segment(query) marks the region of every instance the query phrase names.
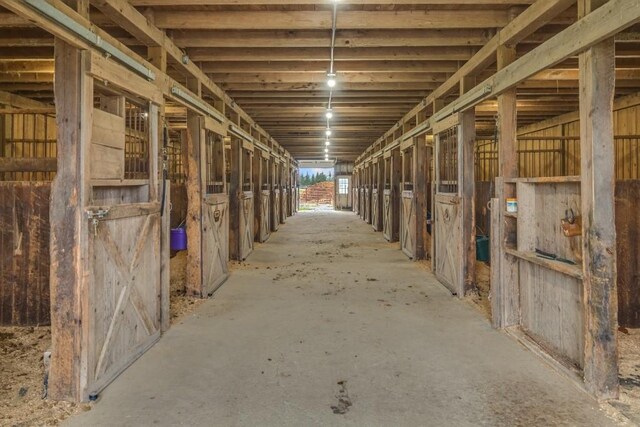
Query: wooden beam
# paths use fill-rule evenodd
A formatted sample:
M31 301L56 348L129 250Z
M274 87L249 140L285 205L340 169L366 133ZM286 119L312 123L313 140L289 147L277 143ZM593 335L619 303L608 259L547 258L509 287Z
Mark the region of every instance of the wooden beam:
M414 60L421 61L465 61L471 58L476 50L472 47L406 47L402 48L335 48L335 61L358 61L369 60L408 61ZM255 48L251 47L241 48L210 48L188 48L189 57L195 62L213 61L327 61L327 50L323 48Z
M249 5L318 5L318 0L181 0L181 5L192 6ZM430 0L399 0L392 4L421 5L470 5L474 6L481 5L487 6L492 5L509 5L518 4L525 5L533 3L535 0ZM130 0L134 6L176 6L175 0ZM389 4L389 0L340 0L341 4L356 5L364 5Z
M611 0L603 6L597 9L535 49L523 56L507 67L483 82L468 94L461 97L454 103L449 105L444 109L452 112L461 105L471 107L486 99L496 96L510 89L539 72L561 62L567 58L584 51L591 47L640 21L640 0ZM481 96L477 93L487 87L491 89Z
M239 73L243 74L264 73L322 73L325 79L329 64L329 58L325 60L313 61L272 61L268 62L260 61L224 61L200 62L201 69L206 73ZM417 59L410 61L389 60L337 61L334 64L335 69L340 71L340 76L363 72L375 73L406 72L449 73L453 73L457 70L459 65L458 61L422 61Z
M230 85L236 83L244 83L248 84L263 83L321 83L326 85L327 76L326 71L314 73L221 73L210 74L210 78L216 82L223 82ZM416 73L414 72L377 72L373 73L363 72L339 73L340 83L386 83L409 82L417 83L422 82L432 83L437 82L443 82L447 77L447 73L429 72Z
M0 91L0 104L21 109L40 108L51 108L51 105L37 101L18 95L4 91Z
M91 0L92 4L133 36L148 46L163 46L165 42L165 37L164 32L155 27L126 0Z
M599 399L614 399L618 397L617 320L618 308L616 258L615 198L615 162L613 120L613 100L615 92L615 48L613 38L605 39L580 54L580 136L581 170L581 198L583 237L583 273L585 321L584 366L584 378L587 389ZM605 0L580 0L579 13L587 19L601 11L608 11L607 6L614 2L602 4ZM640 3L635 1L636 14L640 13ZM619 11L622 15L631 13L628 8Z
M176 44L184 48L202 47L239 48L250 46L271 48L276 47L316 47L329 48L331 41L330 28L319 30L171 30L170 36ZM482 46L493 36L493 32L482 29L458 29L454 30L418 29L410 30L395 29L391 30L337 30L335 46L339 48L380 47L413 47L446 46Z
M332 14L331 10L319 11L254 11L250 10L238 11L221 10L212 11L154 10L155 24L162 29L176 28L183 29L275 30L326 29L332 27ZM508 24L508 16L504 10L485 8L481 10L442 10L380 11L361 11L345 10L340 12L340 18L337 23L339 29L393 29L402 28L443 29L486 28L503 27Z

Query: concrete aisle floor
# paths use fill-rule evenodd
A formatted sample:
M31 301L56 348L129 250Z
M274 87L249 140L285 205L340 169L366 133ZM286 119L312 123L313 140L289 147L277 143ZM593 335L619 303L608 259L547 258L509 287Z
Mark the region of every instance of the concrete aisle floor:
M171 330L155 346L105 390L92 410L68 421L69 426L169 425L272 426L360 425L368 426L546 425L586 425L603 426L612 424L594 401L509 337L492 329L487 321L470 305L451 296L422 265L409 262L401 252L352 213L324 212L303 212L290 219L266 244L259 245L244 265L234 267L232 276L213 298Z

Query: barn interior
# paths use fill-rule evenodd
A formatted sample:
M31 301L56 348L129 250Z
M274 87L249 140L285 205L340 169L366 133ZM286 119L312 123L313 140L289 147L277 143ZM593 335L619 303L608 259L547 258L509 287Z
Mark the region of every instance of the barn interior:
M151 423L205 425L207 417L222 414L221 425L292 424L416 425L430 415L434 425L594 424L640 423L640 0L125 0L0 0L0 346L4 367L20 359L23 365L1 369L0 422L9 425L58 424L71 415L70 425ZM300 209L301 169L318 165L332 169L333 211L309 212ZM338 376L312 357L289 362L266 355L277 345L287 357L299 352L281 339L289 334L314 347L307 351L345 355L341 347L323 350L344 333L360 358L332 360ZM189 383L163 364L165 356L208 368ZM280 365L271 383L243 377L262 357ZM190 396L189 419L163 413L178 392ZM336 332L323 322L347 323L358 312L372 329ZM150 384L172 392L147 404ZM398 299L397 285L416 295L416 301ZM415 388L411 376L439 384ZM407 356L434 367L400 364ZM391 396L408 395L403 402L378 394L382 388ZM525 383L536 383L540 393L525 392ZM374 375L388 375L392 379L380 386ZM237 324L262 333L254 336L233 325ZM208 398L218 402L207 410L200 408ZM330 399L317 405L319 389ZM293 381L289 395L280 381ZM218 389L232 389L232 400Z

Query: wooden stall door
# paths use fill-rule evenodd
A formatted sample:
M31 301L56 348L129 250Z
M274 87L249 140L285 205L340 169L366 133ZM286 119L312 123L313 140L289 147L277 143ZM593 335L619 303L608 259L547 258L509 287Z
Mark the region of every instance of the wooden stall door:
M216 291L225 281L229 275L228 263L229 255L229 205L228 196L224 194L206 195L202 209L202 260L203 290L209 295Z
M98 392L127 367L159 338L160 334L160 246L160 234L161 230L160 209L157 204L123 205L105 206L109 213L95 225L90 219L84 229L89 243L89 267L88 287L94 309L90 312L88 342L89 346L88 373L89 393Z
M359 212L359 190L356 185L354 188L352 189L353 205L354 203L353 208L354 211L358 216Z
M271 232L271 217L270 213L271 207L271 190L261 190L260 207L260 219L259 242L266 242L270 236Z
M381 201L381 197L380 190L376 188L377 189L372 189L372 199L371 218L372 228L376 231L382 231L380 227L381 219L379 216L380 211L378 207Z
M280 200L280 210L279 208L280 216L280 223L284 224L286 221L287 215L288 193L287 189L283 188L281 191Z
M394 237L393 236L393 199L392 190L385 188L383 196L383 236L387 241L392 242Z
M240 219L239 223L240 231L240 239L239 256L240 260L245 260L253 250L254 246L254 201L253 192L247 191L241 192L240 203Z
M272 191L271 206L271 230L276 232L279 228L280 220L280 205L281 207L280 198L280 189L276 189Z
M364 213L364 220L369 224L371 224L371 207L372 189L368 186L367 186L364 191L364 202L365 206Z
M436 195L435 204L435 219L434 224L436 237L435 244L435 276L453 293L457 295L460 291L461 271L460 271L462 263L460 247L459 243L462 238L461 232L462 228L462 213L460 208L460 197L449 195Z
M409 258L413 259L415 256L416 244L415 240L416 232L415 198L413 191L407 190L402 193L401 237L400 240L402 250Z

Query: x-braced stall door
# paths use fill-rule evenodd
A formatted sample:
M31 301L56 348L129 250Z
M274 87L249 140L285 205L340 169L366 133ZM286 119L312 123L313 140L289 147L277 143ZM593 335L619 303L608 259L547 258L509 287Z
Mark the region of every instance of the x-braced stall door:
M262 243L267 241L271 233L271 208L270 204L271 196L271 185L270 156L268 151L260 149L254 157L254 164L255 208L256 240Z
M163 101L161 92L153 85L103 56L77 49L56 38L55 47L55 90L58 137L58 170L52 185L50 214L51 226L51 285L52 357L49 380L50 398L79 401L99 392L159 338L162 324L168 314L162 300L166 296L161 267L160 247L169 221L162 221L158 187L158 107Z
M393 243L399 239L398 235L399 225L398 192L400 177L400 161L399 154L394 150L385 152L384 157L384 182L383 205L383 235L386 240Z
M462 262L460 246L462 217L460 208L461 198L458 194L458 171L459 165L458 150L458 124L441 132L436 137L437 186L436 190L434 223L435 229L435 258L434 269L436 277L455 294L461 291L460 281L462 276L461 268Z
M400 243L402 251L410 258L414 259L416 255L416 229L417 225L416 218L416 195L414 190L415 180L415 167L414 163L415 155L415 143L402 148L401 153L402 170L401 181L400 220Z
M225 174L225 156L224 129L207 118L202 117L203 141L201 153L205 154L201 156L204 184L203 182L202 225L202 274L203 294L212 295L225 281L229 275L228 261L229 257L229 199L227 192Z
M382 231L382 223L383 221L382 216L383 208L382 204L383 200L382 179L383 173L383 158L378 158L373 161L372 168L372 180L371 201L372 205L371 210L371 220L372 228L376 231Z
M235 213L237 226L236 233L236 259L241 260L245 260L253 250L254 246L254 214L253 169L253 162L254 148L253 144L249 141L243 139L238 141L237 152L238 159L234 162L238 168L238 175L239 182L236 183L234 194L237 198L236 202L237 210Z
M280 167L277 159L274 158L272 163L272 175L273 183L272 187L271 208L271 227L272 231L276 231L279 229L280 219L281 202L280 201L281 197L280 186Z
M83 344L86 357L83 399L101 390L155 342L160 337L161 313L161 206L158 193L158 108L155 103L119 93L116 88L121 84L129 89L130 82L112 82L107 86L97 80L92 86L93 92L84 106L92 114L85 116L83 136L87 142L88 182L86 213L86 226L82 229L87 246L87 280L83 302L82 327L85 331ZM92 70L104 61L101 57L92 57Z

